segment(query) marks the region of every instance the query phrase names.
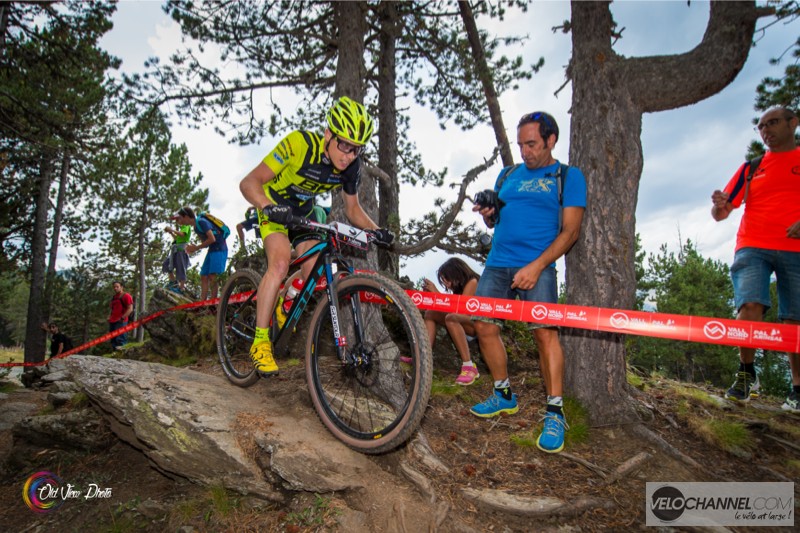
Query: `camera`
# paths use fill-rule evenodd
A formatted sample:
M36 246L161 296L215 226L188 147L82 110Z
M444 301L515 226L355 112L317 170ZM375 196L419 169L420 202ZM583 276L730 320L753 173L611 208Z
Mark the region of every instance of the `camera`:
M473 201L474 204L478 205L482 208L493 208L498 209L498 203L499 199L496 191L490 189L486 189L475 194Z
M498 222L499 218L500 210L505 204L502 200L500 200L496 191L492 189L486 189L475 194L473 201L473 203L481 208L494 208L494 212L490 219L492 226Z

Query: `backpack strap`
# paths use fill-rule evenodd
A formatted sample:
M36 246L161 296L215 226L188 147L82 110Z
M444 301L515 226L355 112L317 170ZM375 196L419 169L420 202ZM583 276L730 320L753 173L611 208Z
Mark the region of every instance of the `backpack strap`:
M563 197L564 183L565 183L569 167L569 166L560 162L555 175L549 173L544 176L547 177L555 177L557 186L559 207L559 219L558 223L559 233L561 232L563 224Z
M564 185L569 167L568 165L559 162L558 167L554 176L550 173L546 174L545 177L555 177L558 192L559 212L559 233L561 232L563 215L563 195ZM495 185L495 190L499 195L499 193L506 178L518 168L521 164L516 164L505 168L503 172L499 177Z
M221 228L220 228L210 219L203 213L198 213L195 219L195 228L198 233L205 235L205 233L202 229L199 224L201 218L207 221L211 225L212 233L216 233L215 229L221 232Z
M746 203L748 194L749 194L750 183L761 162L763 158L763 155L752 159L748 161L749 168L748 173L746 177L745 190L742 202L742 204Z
M495 185L494 190L499 194L503 184L507 177L517 169L521 164L515 164L504 168L502 173L497 180Z

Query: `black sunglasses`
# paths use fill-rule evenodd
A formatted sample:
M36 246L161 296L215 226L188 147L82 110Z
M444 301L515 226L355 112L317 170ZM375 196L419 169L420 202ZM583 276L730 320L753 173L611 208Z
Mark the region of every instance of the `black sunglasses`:
M356 156L360 156L364 151L365 147L352 144L341 139L338 136L334 135L334 137L337 143L337 147L341 152L345 154L349 154L354 153Z

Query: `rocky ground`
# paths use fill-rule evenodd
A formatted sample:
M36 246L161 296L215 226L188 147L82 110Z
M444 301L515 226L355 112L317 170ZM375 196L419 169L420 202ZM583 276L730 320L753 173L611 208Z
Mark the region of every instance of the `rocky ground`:
M522 408L515 416L481 421L468 414L468 407L489 395L491 385L486 376L470 387L451 386L458 369L454 360L438 358L434 391L421 431L439 463L409 454L407 450L368 459L375 473L364 477L364 488L354 493L293 492L281 503L243 495L221 487L203 486L163 475L139 451L116 440L103 451L67 450L42 442L28 442L11 432L16 422L29 415L81 408L86 399L76 396L56 410L48 399L48 389L6 388L0 400L0 449L3 455L0 482L0 530L12 532L35 531L290 531L355 531L365 521L358 516L383 513L383 531L418 531L425 520L438 531L614 531L645 530L645 481L795 481L800 475L800 417L779 411L777 398L736 406L717 397L722 391L681 384L650 376L636 380L638 401L649 419L639 427L589 427L583 423L577 406L567 413L572 426L565 454L547 455L532 446L539 431L539 409L545 398L536 362L523 358L511 367ZM33 513L22 500L25 480L44 469L79 487L112 488L110 497L71 501L49 513ZM303 367L293 361L283 361L280 377L260 382L247 391L256 403L277 399L299 418L316 417L306 393ZM538 498L537 505L561 502L538 514L515 501L516 510L499 511L485 496L494 490L521 497ZM709 429L708 420L734 420L746 433L745 440L722 440ZM199 359L192 370L212 374L221 374L213 357ZM402 475L401 456L422 476L415 480ZM384 475L395 475L396 483L387 485ZM414 516L416 506L430 516Z

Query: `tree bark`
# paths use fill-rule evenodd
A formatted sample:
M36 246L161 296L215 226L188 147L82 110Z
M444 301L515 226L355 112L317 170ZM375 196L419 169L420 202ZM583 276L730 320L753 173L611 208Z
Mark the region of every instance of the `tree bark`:
M513 158L503 122L498 96L494 86L492 74L486 59L485 53L470 2L462 0L458 2L461 17L465 27L480 81L482 85L497 143L500 148L501 159L504 166L510 166L514 164Z
M71 160L69 153L65 150L62 156L61 167L59 181L59 189L55 208L47 269L47 272L43 310L43 321L49 321L52 314L52 298L54 290L54 284L56 273L56 263L60 240L60 233L63 217L63 212L66 201L66 190L67 190Z
M378 123L380 127L378 131L379 146L378 153L378 166L388 176L387 180L378 179L378 200L381 207L377 223L382 227L391 227L396 233L399 228L399 184L397 179L398 169L398 151L396 89L396 42L399 30L399 19L396 6L393 2L383 2L378 6L381 26L380 39L381 56L379 60L378 85ZM378 250L379 269L392 273L395 277L399 277L399 255L385 250Z
M366 2L333 2L335 24L339 28L338 39L339 52L337 60L335 97L345 95L359 102L363 102L366 91L366 69L364 61L365 45L365 37L368 31L367 15L368 11ZM360 204L373 221L379 220L379 212L376 177L362 169L358 195ZM340 194L336 193L332 199L332 215L335 220L345 220ZM374 247L367 255L365 268L377 269L377 256ZM353 263L361 263L357 257Z
M43 317L43 300L45 280L46 261L47 219L49 208L49 192L52 181L52 163L51 154L45 152L40 167L40 173L37 192L33 235L31 245L31 277L27 316L24 356L24 363L35 363L44 361L46 346L46 334L40 327Z
M573 1L571 20L573 52L568 71L573 87L570 145L570 163L580 168L586 177L588 198L581 237L566 258L567 302L575 304L626 309L635 309L635 215L639 185L643 164L641 129L643 113L671 109L697 102L719 92L735 78L748 56L757 18L767 13L756 8L754 2L712 2L710 19L702 41L694 50L680 55L633 58L618 56L611 47L612 19L608 2ZM567 330L564 335L566 359L565 384L568 393L577 397L587 407L594 424L624 423L636 418L626 391L624 335L581 330Z
M148 213L150 202L152 160L154 147L151 145L147 152L147 157L144 171L145 175L138 232L137 253L138 287L138 294L135 304L136 316L140 317L144 316L147 283L146 282L146 267L145 252L146 226L148 219ZM141 343L144 339L144 329L140 327L135 330L136 341Z

